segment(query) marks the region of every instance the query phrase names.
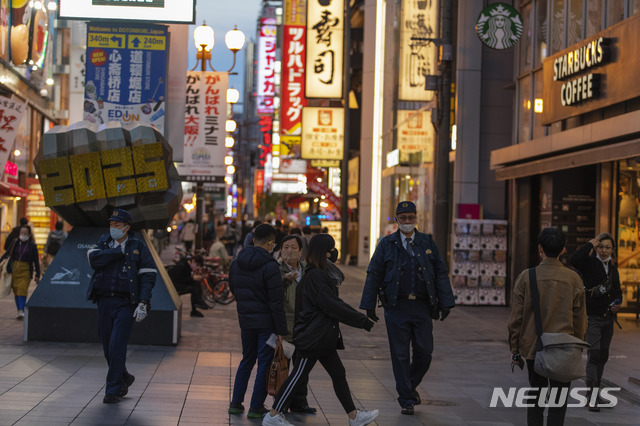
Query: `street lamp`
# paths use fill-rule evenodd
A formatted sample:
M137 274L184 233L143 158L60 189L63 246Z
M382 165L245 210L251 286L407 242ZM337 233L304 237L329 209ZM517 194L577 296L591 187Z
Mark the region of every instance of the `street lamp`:
M197 63L191 71L195 70L200 62L200 70L203 72L207 71L207 62L212 70L215 70L211 63L211 52L215 44L215 31L204 22L201 26L196 27L193 34L195 45L197 49ZM203 183L199 180L196 184L196 195L195 199L196 209L196 218L197 228L195 245L197 249L202 248L202 222L204 206L204 198ZM225 35L225 43L227 47L233 54L233 63L226 73L231 73L236 63L236 53L241 50L245 43L245 35L235 27ZM238 92L235 103L239 97ZM227 170L232 166L228 165Z

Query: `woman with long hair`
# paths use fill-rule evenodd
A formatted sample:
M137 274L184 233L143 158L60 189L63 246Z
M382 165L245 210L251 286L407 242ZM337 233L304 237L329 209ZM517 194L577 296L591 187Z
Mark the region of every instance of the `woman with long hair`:
M8 250L0 257L0 261L8 257L7 272L12 273L12 287L15 297L15 301L18 312L17 319L21 320L24 319L24 309L30 283L35 271L35 281L38 282L40 278L40 267L38 250L31 234L31 230L29 226L20 226L18 239L14 240Z
M339 323L370 331L374 323L365 315L359 312L340 299L338 293L338 288L328 274L328 259L334 262L337 258L334 238L327 234L317 234L310 240L307 257L307 267L296 292L294 339L297 362L289 376L280 388L275 398L272 410L263 417L262 425L291 425L282 414L289 407L292 397L306 381L315 363L319 361L331 377L336 395L348 416L350 426L363 426L373 421L378 416L379 411L356 410L346 378L346 373L337 351L344 348L342 337L339 328Z

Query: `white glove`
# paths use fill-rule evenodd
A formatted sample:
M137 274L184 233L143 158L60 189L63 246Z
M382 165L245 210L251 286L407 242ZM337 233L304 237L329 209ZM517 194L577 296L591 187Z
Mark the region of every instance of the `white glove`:
M134 317L136 322L140 322L146 318L147 314L147 308L146 304L141 302L135 310L133 316Z

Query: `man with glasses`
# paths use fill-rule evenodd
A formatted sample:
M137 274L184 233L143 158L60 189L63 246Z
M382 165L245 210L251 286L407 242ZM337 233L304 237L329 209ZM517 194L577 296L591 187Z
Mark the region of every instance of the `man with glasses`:
M397 205L395 218L398 224L398 231L381 239L370 262L360 305L374 322L378 320L375 310L378 297L384 308L393 370L402 414L414 415L414 405L421 403L417 388L430 367L433 349L432 319L444 320L455 304L446 266L435 243L429 235L418 231L416 227L417 217L415 204L409 201L403 201Z
M622 295L618 271L612 260L612 256L615 248L613 237L607 233L601 233L578 249L569 259L570 264L577 269L582 277L585 287L588 322L585 340L591 345L587 352L588 356L586 371L586 383L589 388L589 411L601 411L597 403L605 403L597 396L604 368L609 356L609 349L613 334L615 317L621 305ZM597 397L590 398L594 391Z

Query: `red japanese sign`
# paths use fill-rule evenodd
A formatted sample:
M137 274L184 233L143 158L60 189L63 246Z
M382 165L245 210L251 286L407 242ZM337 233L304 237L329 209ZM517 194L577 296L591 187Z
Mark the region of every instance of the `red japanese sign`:
M273 144L272 142L273 116L261 116L259 123L260 131L262 134L262 143L260 146L261 152L260 150L259 162L262 167L264 167L267 159L267 156L272 153Z
M26 108L26 103L14 96L8 98L0 96L0 164L5 164L7 161L14 144L19 126ZM2 173L3 175L6 169L3 166Z
M282 85L281 110L281 135L286 136L301 136L302 108L307 105L304 89L305 73L305 50L306 30L305 26L284 26L283 40Z

